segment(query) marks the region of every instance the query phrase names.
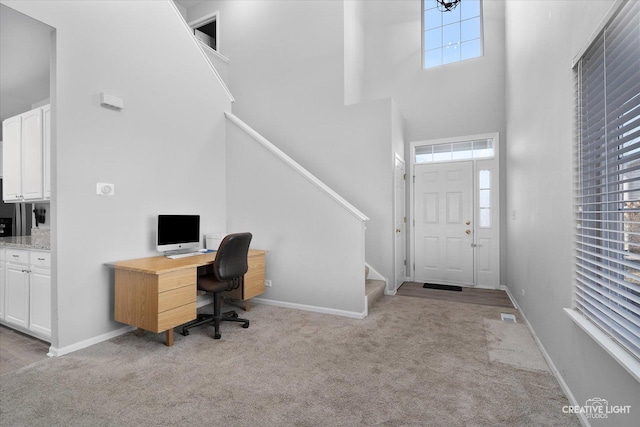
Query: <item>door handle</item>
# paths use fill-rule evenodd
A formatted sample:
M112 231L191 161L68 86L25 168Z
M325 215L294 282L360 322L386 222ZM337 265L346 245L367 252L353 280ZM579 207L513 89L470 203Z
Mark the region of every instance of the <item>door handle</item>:
M471 230L469 229L468 229L464 232L468 235L471 234Z

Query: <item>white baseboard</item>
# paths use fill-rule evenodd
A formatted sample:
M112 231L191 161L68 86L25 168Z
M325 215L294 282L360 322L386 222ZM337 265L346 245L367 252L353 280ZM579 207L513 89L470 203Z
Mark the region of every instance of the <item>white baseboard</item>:
M102 334L83 341L78 342L69 346L58 348L51 346L47 355L50 357L58 357L99 343L135 330L138 328L131 326L126 326L119 329Z
M506 292L514 307L519 311L520 311L520 309L516 301L510 291L506 286L502 285L501 287L500 285L500 289L505 291Z
M295 309L299 310L340 316L358 319L364 319L367 315L366 296L365 299L365 309L362 313L355 312L308 305L260 298L252 298L251 302L261 304Z
M551 372L556 378L562 390L569 401L571 406L580 406L565 380L562 376L548 353L536 334L530 323L516 302L508 287L502 285L501 288L505 291L523 319L526 326L530 332L537 346L540 350ZM590 427L590 423L584 414L575 414L583 427Z

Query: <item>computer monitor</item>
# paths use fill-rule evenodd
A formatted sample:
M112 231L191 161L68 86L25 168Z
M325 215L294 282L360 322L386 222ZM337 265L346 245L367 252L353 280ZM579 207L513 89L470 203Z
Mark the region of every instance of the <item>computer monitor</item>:
M157 230L157 248L158 252L171 253L187 252L200 247L200 215L158 215Z

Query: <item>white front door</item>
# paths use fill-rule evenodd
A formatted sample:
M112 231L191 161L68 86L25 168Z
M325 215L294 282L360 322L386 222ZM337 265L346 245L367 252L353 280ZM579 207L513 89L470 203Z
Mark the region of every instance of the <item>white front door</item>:
M405 192L406 184L405 163L400 157L396 156L395 161L395 181L394 196L395 254L395 289L397 290L405 280L406 276L406 237Z
M431 164L420 164L415 166L415 191L414 195L415 213L415 280L430 283L467 285L474 286L474 245L473 166L472 161Z

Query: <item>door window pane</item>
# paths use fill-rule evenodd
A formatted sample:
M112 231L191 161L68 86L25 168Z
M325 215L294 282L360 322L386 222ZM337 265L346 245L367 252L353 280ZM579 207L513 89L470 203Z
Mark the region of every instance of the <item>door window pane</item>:
M490 189L491 181L491 174L489 170L480 170L479 173L479 188L482 189Z
M478 191L479 223L479 228L491 228L491 170L480 170L478 173Z
M490 228L491 226L491 210L488 208L481 208L480 210L480 214L479 227L482 228Z

